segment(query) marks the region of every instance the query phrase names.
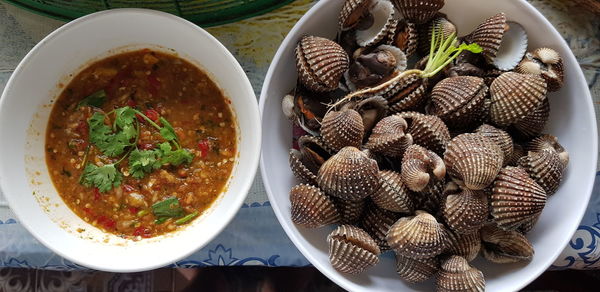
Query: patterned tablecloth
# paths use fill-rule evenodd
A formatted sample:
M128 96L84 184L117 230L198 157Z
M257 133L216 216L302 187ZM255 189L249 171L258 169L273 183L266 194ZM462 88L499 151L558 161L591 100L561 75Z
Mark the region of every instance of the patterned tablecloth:
M236 217L218 237L206 246L189 257L173 265L181 267L231 265L302 266L310 264L294 246L280 226L271 208L259 172L248 196ZM297 0L291 4L265 15L230 24L207 29L233 53L244 68L258 96L271 59L282 40L297 20L311 7L313 0ZM568 1L554 0L528 0L541 11L558 29L570 45L583 68L594 98L596 111L600 105L600 82L597 82L600 75L600 18L579 9ZM32 47L46 35L65 23L30 13L0 2L0 92L19 62ZM32 267L50 269L67 269L82 268L54 254L31 236L17 220L0 193L0 267ZM552 268L575 268L579 269L600 268L600 185L597 185L585 217L573 239Z

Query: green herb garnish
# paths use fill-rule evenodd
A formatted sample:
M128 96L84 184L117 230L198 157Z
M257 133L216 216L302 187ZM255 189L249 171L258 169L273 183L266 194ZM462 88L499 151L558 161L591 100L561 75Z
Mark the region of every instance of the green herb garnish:
M187 215L179 219L174 222L177 225L181 225L185 224L189 222L193 219L199 215L198 211L194 211L194 212Z
M162 153L161 156L161 164L169 164L177 166L183 163L191 163L193 156L190 152L184 149L178 149L173 151L169 143L165 142L160 144L159 147Z
M123 118L117 123L118 117L115 122L115 128L119 128L117 132L113 132L113 129L104 123L106 116L96 111L89 120L88 118L90 142L96 146L100 151L108 156L113 157L118 156L124 153L126 148L134 144L130 141L137 135L137 131L133 125L133 121L127 125Z
M169 218L177 218L181 217L185 215L183 208L180 205L179 200L175 197L171 197L156 203L152 205L152 211L154 215L157 219L157 221L161 221L159 224L163 222Z
M115 164L111 164L105 165L100 167L93 164L88 164L84 170L81 178L81 182L84 186L89 187L97 187L100 192L105 192L115 187L120 186L122 179L122 174L116 169Z
M104 90L100 90L88 96L83 99L77 104L77 108L78 108L82 106L90 106L100 108L104 103L106 99L106 94Z

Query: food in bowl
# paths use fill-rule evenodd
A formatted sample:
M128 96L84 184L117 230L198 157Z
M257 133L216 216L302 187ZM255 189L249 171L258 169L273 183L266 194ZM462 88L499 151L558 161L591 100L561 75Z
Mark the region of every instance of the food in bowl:
M555 137L543 132L549 117L548 91L560 90L564 79L561 55L551 48L539 48L528 52L527 33L518 23L509 21L504 13L491 16L470 33L459 39L450 15L437 14L445 1L348 1L344 2L339 18L338 39L332 40L315 36L302 36L295 49L299 85L282 100L283 113L306 133L298 139L297 149L290 150L289 161L292 172L301 183L290 191L291 221L300 226L314 228L338 223L342 225L327 236L331 266L341 272L358 274L377 264L380 252L391 249L395 252L399 277L410 282L422 282L434 276L439 291L484 290L484 275L470 263L480 252L486 260L495 263L511 263L531 260L535 251L525 235L536 223L549 197L557 191L569 160L568 153ZM404 17L396 17L399 10Z
M125 238L136 240L153 237L174 231L187 224L208 209L225 188L235 162L237 150L236 124L228 100L208 75L199 68L176 55L147 49L113 55L88 65L66 85L55 102L48 123L46 138L46 159L52 182L65 203L83 220L103 230Z

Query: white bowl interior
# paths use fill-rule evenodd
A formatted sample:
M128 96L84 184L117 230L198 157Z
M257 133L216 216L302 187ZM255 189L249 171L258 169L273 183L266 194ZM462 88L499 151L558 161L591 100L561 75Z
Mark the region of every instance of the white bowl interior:
M39 240L58 254L76 263L95 269L113 271L137 271L161 267L187 256L207 243L223 229L238 211L251 185L257 168L260 149L260 118L253 90L243 70L231 54L212 36L194 24L169 14L139 9L123 9L98 13L76 20L62 27L41 41L24 59L10 78L0 102L0 185L11 207L25 227ZM45 160L44 142L46 126L54 98L60 93L59 82L68 83L71 73L76 73L92 60L117 53L145 47L174 52L204 69L229 98L238 126L238 158L226 190L207 212L181 231L150 239L135 242L104 233L83 221L68 208L57 193L49 177ZM84 228L84 232L77 232L77 228Z
M490 264L480 259L472 263L484 272L487 291L515 291L525 286L550 266L570 239L584 213L593 186L597 154L597 137L595 117L589 91L575 57L559 34L544 17L523 0L487 1L483 6L480 0L448 0L442 10L457 25L460 35L467 34L486 18L500 12L505 12L509 20L518 21L529 33L530 49L546 46L556 49L563 56L565 68L565 86L558 92L549 94L551 109L551 119L547 127L547 132L557 136L562 144L569 152L571 160L562 185L557 193L550 198L537 225L527 236L535 247L535 255L532 262L502 265ZM302 35L315 35L332 38L336 35L337 16L344 1L320 1L300 20L288 35L279 49L267 74L262 91L260 103L263 122L264 139L261 166L262 175L269 198L277 216L288 235L307 259L322 272L342 287L352 291L366 290L375 291L397 291L407 289L433 291L433 281L418 285L411 285L400 280L395 272L393 255L388 252L383 256L379 264L365 273L357 276L340 273L332 268L328 259L326 236L333 228L307 229L296 226L290 221L289 189L297 183L288 166L288 152L291 145L291 124L283 115L281 109L281 98L294 87L297 78L294 57L294 47Z

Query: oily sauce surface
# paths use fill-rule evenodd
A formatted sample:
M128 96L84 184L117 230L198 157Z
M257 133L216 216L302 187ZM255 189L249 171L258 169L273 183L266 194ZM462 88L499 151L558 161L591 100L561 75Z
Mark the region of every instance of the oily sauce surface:
M206 210L224 190L233 167L237 151L236 125L229 106L229 101L205 73L190 63L176 56L146 49L112 56L91 64L75 77L64 89L56 101L50 116L46 139L46 159L52 181L65 203L82 219L105 231L136 240L160 235L180 228L193 219L180 223L182 216L196 217ZM172 126L181 147L193 155L191 162L175 166L166 164L139 179L131 177L127 158L115 165L122 176L120 185L102 193L97 187L81 184L81 178L87 163L101 166L117 162L120 157L111 157L101 152L90 140L89 118L96 112L106 114L106 125L112 124L111 111L126 106L137 110L161 126L158 117L165 118ZM161 133L146 120L136 113L138 136L129 150L156 150L165 140ZM177 200L183 212L180 216L159 219L153 212L153 205L169 198ZM105 100L101 106L78 105L82 100L99 91L105 93Z

